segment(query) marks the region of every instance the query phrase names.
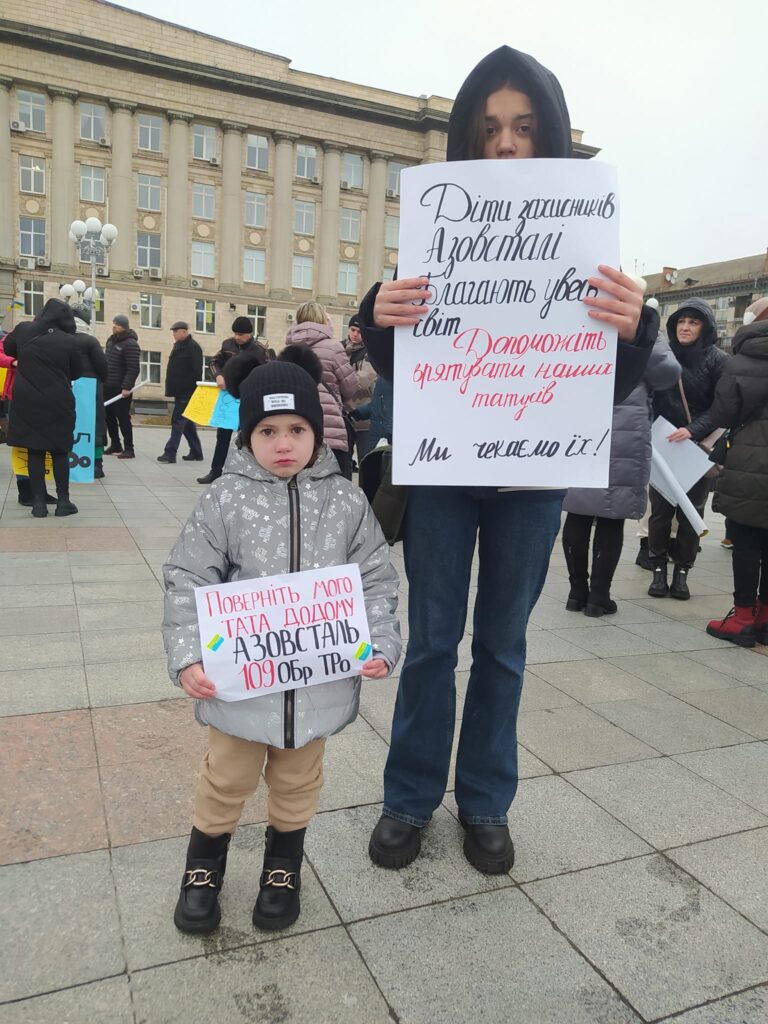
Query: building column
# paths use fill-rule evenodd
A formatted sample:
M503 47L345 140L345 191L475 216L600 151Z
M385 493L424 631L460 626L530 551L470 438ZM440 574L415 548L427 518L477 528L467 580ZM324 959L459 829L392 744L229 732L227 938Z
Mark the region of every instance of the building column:
M360 294L365 294L373 283L381 280L382 274L384 254L387 164L392 154L372 150L370 157L370 167L368 205L363 244L363 264Z
M118 238L109 251L110 270L129 274L134 264L133 231L136 206L132 177L133 129L133 114L136 104L120 100L109 100L112 111L112 163L108 197L109 221L118 228Z
M221 259L219 279L222 288L241 288L243 276L242 259L242 229L244 220L242 202L243 135L248 125L223 120L223 146L222 201L221 215L218 219Z
M10 123L11 115L10 90L13 84L13 79L6 77L0 77L0 321L8 331L14 322L15 309L5 312L13 297L14 285L14 264L17 240L15 236L13 199L16 194L16 188L12 188L13 169L11 155L11 144Z
M275 153L274 187L271 222L269 226L270 248L270 297L281 299L290 299L292 287L292 262L293 240L292 205L294 171L294 143L299 136L282 132L274 132L276 146Z
M50 254L52 269L68 270L75 264L74 247L69 238L70 225L75 218L75 163L74 150L76 131L74 103L79 93L75 91L58 87L49 87L48 91L52 99L52 165L50 199L51 216L50 233Z
M337 277L340 206L341 147L326 143L324 150L321 223L320 224L319 273L318 281L319 301L324 304L335 303L337 299L338 283Z
M167 185L167 207L165 235L166 258L165 277L170 282L173 278L178 285L184 283L188 277L190 234L189 211L189 125L193 117L192 113L168 111L170 126Z

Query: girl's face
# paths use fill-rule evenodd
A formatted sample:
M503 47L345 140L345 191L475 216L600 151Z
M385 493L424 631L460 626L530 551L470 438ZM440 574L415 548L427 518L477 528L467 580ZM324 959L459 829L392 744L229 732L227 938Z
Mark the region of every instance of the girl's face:
M254 456L261 466L278 477L286 479L294 476L311 463L315 449L315 435L309 422L303 417L289 413L282 413L262 419L253 430L250 439L250 446Z
M533 106L529 97L509 86L505 86L488 96L485 109L485 141L483 155L484 159L499 159L530 158L535 157Z

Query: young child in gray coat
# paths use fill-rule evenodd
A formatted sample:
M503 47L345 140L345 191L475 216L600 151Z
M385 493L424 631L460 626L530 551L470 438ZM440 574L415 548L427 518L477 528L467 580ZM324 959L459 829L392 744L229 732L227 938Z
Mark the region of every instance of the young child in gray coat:
M363 493L340 475L336 459L323 443L323 415L316 382L322 370L316 356L309 350L264 365L260 351L231 359L224 374L228 389L240 399L238 444L220 477L200 499L163 568L166 590L163 632L171 679L195 700L196 720L209 728L209 748L202 762L196 793L192 829L174 924L184 932L207 933L216 929L221 919L219 900L229 844L247 798L256 790L263 770L269 792L265 857L253 919L257 928L276 929L291 925L299 915L300 872L306 828L316 810L323 779L322 763L326 737L340 731L357 717L361 682L360 675L242 701L223 701L204 671L194 592L197 587L351 563L359 564L373 651L361 674L373 680L386 677L399 659L401 644L396 614L398 580L385 540Z

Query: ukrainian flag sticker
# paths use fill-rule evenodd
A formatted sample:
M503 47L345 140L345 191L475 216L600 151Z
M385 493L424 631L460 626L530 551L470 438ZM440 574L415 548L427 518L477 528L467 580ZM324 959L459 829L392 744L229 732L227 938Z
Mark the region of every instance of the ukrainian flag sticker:
M360 645L355 654L356 660L364 661L368 659L372 651L372 648L370 644L364 642Z
M207 645L208 649L212 651L212 652L216 652L219 648L224 642L224 638L217 633L209 642Z

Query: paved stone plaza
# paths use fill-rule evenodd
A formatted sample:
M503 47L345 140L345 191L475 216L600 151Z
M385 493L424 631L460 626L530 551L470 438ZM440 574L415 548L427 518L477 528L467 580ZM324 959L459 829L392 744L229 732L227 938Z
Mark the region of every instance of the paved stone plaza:
M768 658L707 637L704 622L730 607L730 555L719 546L723 524L716 515L691 581L691 602L648 599L649 574L633 565L637 545L630 529L614 589L620 612L600 621L565 612L566 576L559 546L529 633L529 665L520 718L522 785L510 816L518 860L509 876L483 877L465 862L452 793L425 832L422 857L402 873L377 870L367 858L368 833L377 819L396 680L364 684L361 718L328 745L325 789L307 840L302 917L288 933L255 933L250 920L260 869L265 801L261 793L250 802L230 855L220 930L207 940L180 935L171 923L184 857L196 768L206 743L187 698L168 681L159 626L162 613L161 565L202 488L195 481L209 463L157 465L167 429L141 428L134 462L106 459L106 481L72 488L79 516L36 520L17 504L7 449L0 449L0 552L2 659L0 898L0 1024L232 1024L237 1021L270 1024L466 1024L616 1024L673 1019L680 1024L765 1024L768 1019ZM466 688L470 636L460 649L459 689ZM208 457L213 434L203 432Z

